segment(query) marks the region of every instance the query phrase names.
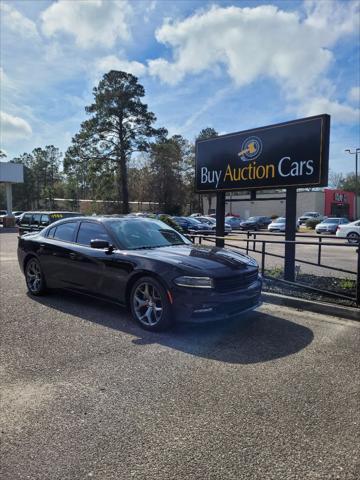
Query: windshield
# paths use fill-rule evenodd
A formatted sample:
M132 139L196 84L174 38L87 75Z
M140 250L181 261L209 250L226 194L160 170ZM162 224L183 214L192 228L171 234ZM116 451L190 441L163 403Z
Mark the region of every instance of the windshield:
M260 218L258 217L250 217L246 220L249 221L256 221Z
M285 218L281 217L273 221L273 223L285 223Z
M338 224L340 220L341 219L327 219L323 221L323 223L332 224Z
M201 221L191 217L192 218L186 218L186 219L190 224L194 225L198 225L203 222L201 222Z
M106 223L111 229L121 244L124 249L129 250L162 247L176 245L191 244L191 242L163 222L157 220L135 219L129 219L126 220L110 221Z

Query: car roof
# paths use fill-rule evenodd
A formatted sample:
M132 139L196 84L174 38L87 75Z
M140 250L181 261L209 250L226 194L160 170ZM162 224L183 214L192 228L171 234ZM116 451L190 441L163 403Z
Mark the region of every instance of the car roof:
M23 213L28 214L46 214L50 215L55 214L64 214L64 213L68 214L68 213L72 214L76 214L80 216L82 216L82 214L78 212L66 211L56 211L50 210L52 211L32 210L34 211L23 211Z

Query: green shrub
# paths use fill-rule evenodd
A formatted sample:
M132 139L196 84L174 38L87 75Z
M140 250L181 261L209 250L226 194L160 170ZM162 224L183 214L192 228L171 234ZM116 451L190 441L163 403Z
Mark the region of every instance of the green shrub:
M356 281L351 279L345 278L343 279L341 279L339 284L340 288L347 290L349 289L350 290L355 289L356 285Z
M315 228L317 224L321 223L321 220L312 218L308 218L310 219L306 220L306 227L312 229L314 229Z
M183 234L183 230L172 218L167 215L160 215L159 220L163 221L165 223L175 230L182 234Z

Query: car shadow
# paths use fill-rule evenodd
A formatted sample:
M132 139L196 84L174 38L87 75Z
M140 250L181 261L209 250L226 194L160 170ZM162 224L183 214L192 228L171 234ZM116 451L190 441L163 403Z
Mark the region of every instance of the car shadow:
M126 309L120 306L90 297L67 292L54 292L46 296L30 298L48 307L100 325L104 327L124 332L137 337L131 342L139 347L151 344L157 344L181 351L192 355L228 363L239 364L251 364L265 362L295 354L310 344L314 337L312 330L296 323L279 317L258 311L245 314L241 317L219 322L212 322L199 324L191 323L178 323L170 331L154 333L144 330L133 321Z

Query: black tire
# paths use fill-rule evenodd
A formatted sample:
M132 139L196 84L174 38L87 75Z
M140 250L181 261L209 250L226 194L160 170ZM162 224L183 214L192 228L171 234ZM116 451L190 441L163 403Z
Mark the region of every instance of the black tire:
M360 242L360 235L355 232L351 232L347 234L347 237L348 243L352 244L356 244Z
M40 263L38 259L32 256L27 262L25 268L25 278L29 293L34 296L38 296L42 295L46 293L46 283L45 279Z
M130 306L133 319L145 330L154 331L160 331L168 329L172 326L173 322L172 317L171 305L166 291L162 284L153 277L145 276L136 281L132 288L130 296Z

